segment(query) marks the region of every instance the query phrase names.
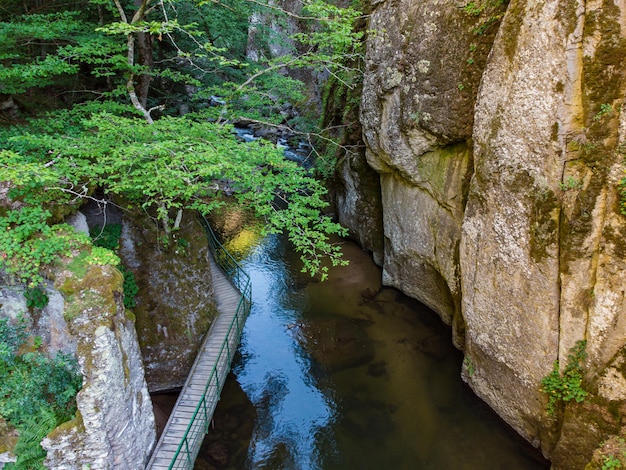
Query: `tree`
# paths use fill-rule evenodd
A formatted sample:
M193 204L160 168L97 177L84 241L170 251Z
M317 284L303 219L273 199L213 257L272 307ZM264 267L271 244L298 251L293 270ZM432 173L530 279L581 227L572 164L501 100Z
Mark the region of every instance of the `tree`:
M228 122L252 102L257 117L259 108L269 110L285 90L292 97L300 91L299 83L280 73L285 67L321 67L336 74L342 57L355 52L360 36L351 33L351 23L359 14L353 10L337 8L317 0L305 2L305 9L296 16L299 22L316 22L310 35L293 35L294 46L281 57L272 57L261 63L246 63L237 47L232 51L216 45L218 39L228 46L228 39L209 30L212 15L233 9L238 25L242 14L252 8L273 9L272 5L248 2L245 9L231 7L227 2L160 2L145 0L132 3L83 1L56 9L54 1L46 5L44 13L29 13L0 24L0 37L8 37L0 58L16 72L0 72L0 92L19 96L38 87L57 87L67 91L68 76L84 84L87 76L100 80L98 94L108 100L75 104L71 110L58 111L24 125L7 129L0 136L0 180L8 183L10 198L27 206L59 206L88 197L92 188L99 187L146 211L158 220L167 238L177 227L175 213L187 207L207 213L224 201L218 196L227 187L238 200L266 219L269 232L286 232L312 274L324 270L321 257L328 256L334 265L342 261L339 248L328 241L331 233L344 233L342 228L320 213L326 205L323 185L302 168L284 159L279 148L268 142L240 143ZM198 98L218 91L226 104L181 116L167 115L167 99L151 98L149 91L163 92L163 82L171 86L180 83L196 86ZM8 210L3 219L10 232L17 233L29 224ZM13 239L0 241L0 251L6 254ZM47 36L36 28L44 22L51 25ZM28 232L31 241L40 237L43 228ZM31 45L41 40L46 52L34 51ZM121 90L125 91L135 111L123 103ZM181 25L175 13L185 13L187 23ZM55 211L50 210L44 218L51 223ZM149 87L156 77L162 88ZM9 262L6 256L0 264L6 268Z

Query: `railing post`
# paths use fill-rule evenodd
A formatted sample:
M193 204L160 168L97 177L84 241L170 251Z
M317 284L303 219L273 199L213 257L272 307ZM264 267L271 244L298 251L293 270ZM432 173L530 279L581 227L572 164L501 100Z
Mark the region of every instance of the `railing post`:
M205 435L208 431L209 423L209 419L207 411L206 400L206 395L204 394L202 399L203 405L204 416L205 424L204 429Z
M188 468L190 468L191 469L194 463L190 461L190 454L188 442L188 440L185 436L185 443L187 459Z

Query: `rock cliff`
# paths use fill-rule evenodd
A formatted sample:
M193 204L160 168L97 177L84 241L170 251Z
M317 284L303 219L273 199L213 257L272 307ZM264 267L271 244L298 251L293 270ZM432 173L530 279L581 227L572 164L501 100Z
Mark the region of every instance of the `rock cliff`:
M46 286L46 293L50 300L45 308L30 312L26 305L23 288L4 281L0 290L0 316L14 318L23 314L27 318L31 335L38 335L42 349L52 354L60 351L77 357L83 379L82 388L76 398L78 411L75 418L52 431L41 443L47 454L45 464L47 468L78 469L143 468L155 441L156 433L152 405L144 376L144 369L132 315L124 309L122 298L122 274L111 266L91 265L84 261L86 252L67 259L51 273L55 279L55 284Z
M170 246L164 246L153 224L142 218L125 217L123 221L120 252L124 265L134 272L139 290L136 298L137 304L133 311L137 318L136 329L146 369L146 379L151 392L181 388L188 374L202 340L216 314L213 295L207 242L204 230L192 211L184 214L180 228L176 233Z
M76 418L53 431L42 443L48 454L45 464L48 468L78 469L87 467L95 469L124 468L143 468L155 441L156 433L152 405L145 380L143 365L133 321L123 306L122 288L122 274L111 266L91 265L77 275L71 268L62 269L55 278L55 287L63 294L65 301L63 315L67 322L69 331L77 342L77 356L83 378L83 387L77 396L78 412Z
M626 6L623 1L529 0L459 2L452 0L373 0L367 48L361 115L368 164L379 173L384 231L384 283L398 288L434 309L453 328L455 344L465 352L463 376L470 386L515 429L553 462L555 468L583 468L600 443L620 431L626 400L624 287L626 283L626 219L620 212L620 180L624 175L626 113L623 109L626 67ZM589 393L583 403L559 403L555 414L546 414L547 395L541 391L541 382L558 359L562 370L572 347L580 340L587 341L583 386Z

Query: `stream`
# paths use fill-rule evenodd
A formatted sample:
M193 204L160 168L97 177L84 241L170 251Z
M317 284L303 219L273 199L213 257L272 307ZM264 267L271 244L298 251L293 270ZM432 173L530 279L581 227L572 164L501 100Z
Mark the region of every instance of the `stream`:
M275 235L262 240L240 263L251 276L253 304L233 366L214 417L214 425L205 440L196 464L197 469L434 469L548 469L548 465L537 452L517 436L465 386L460 378L462 355L453 347L449 330L431 310L394 289L381 287L381 272L368 255L348 241L342 245L350 266L333 268L327 281L319 282L301 273L299 261Z

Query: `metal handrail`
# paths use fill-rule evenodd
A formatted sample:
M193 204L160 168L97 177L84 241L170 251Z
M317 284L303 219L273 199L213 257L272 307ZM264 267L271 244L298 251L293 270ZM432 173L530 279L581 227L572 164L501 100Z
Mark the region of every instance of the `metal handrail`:
M249 276L234 258L218 240L210 225L204 216L200 214L200 220L205 229L209 246L216 261L233 284L239 291L241 295L235 315L229 326L228 331L220 349L217 359L205 386L202 396L193 414L189 424L169 466L169 470L181 468L192 469L204 437L207 433L210 420L223 386L223 380L220 384L220 371L218 370L223 354L226 353L227 365L229 369L235 352L230 346L234 334L238 343L246 319L251 307L251 285ZM207 400L207 392L214 387L217 393L211 395L209 403Z

